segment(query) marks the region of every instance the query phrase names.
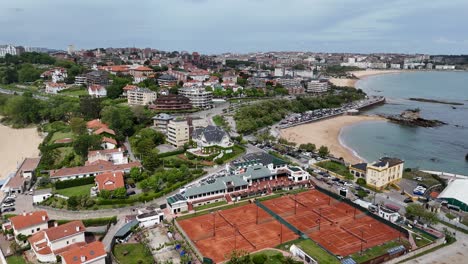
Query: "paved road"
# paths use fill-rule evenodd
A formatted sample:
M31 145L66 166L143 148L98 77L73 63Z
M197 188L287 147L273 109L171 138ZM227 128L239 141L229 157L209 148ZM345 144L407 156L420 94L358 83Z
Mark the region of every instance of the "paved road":
M450 231L456 233L457 242L451 245L436 251L406 262L404 263L417 264L463 264L468 262L468 235L457 231L447 227ZM440 225L436 226L440 231L446 226Z
M120 228L124 226L125 225L125 221L124 218L120 218L116 224L111 226L108 231L105 237L104 237L102 241L104 245L107 252L108 252L111 250L111 246L112 240L114 236Z

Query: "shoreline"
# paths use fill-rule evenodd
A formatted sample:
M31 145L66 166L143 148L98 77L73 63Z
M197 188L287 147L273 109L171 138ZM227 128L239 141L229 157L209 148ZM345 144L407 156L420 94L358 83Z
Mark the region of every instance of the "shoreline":
M405 70L362 70L358 71L349 72L351 73L358 78L354 79L346 78L331 78L330 81L333 85L341 87L350 87L357 88L357 83L361 80L363 80L371 76L374 76L386 74L395 74L399 73L406 72Z
M356 151L346 145L341 138L342 130L347 127L363 122L386 121L386 119L378 116L360 115L354 116L346 115L342 115L336 117L315 122L280 130L281 137L298 144L311 143L316 145L317 149L322 145L327 146L329 149L332 155L338 158L343 157L345 161L353 164L365 161Z
M24 159L29 157L33 158L38 157L40 153L38 148L39 144L43 142L43 137L37 132L37 127L29 128L15 129L0 123L0 180L7 179L10 173L14 173L16 171L17 167Z

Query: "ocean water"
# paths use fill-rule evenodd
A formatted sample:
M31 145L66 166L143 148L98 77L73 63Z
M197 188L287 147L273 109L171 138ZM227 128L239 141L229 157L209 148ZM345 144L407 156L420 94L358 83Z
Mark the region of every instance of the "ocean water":
M468 152L468 72L409 72L405 73L372 76L359 81L356 86L370 95L384 95L388 101L385 105L379 106L365 112L369 114L398 114L409 108L420 108L422 117L429 119L438 119L449 124L434 128L410 127L383 121L373 121L361 123L346 127L342 131L340 140L347 146L355 151L359 156L368 161L373 161L383 156L394 156L405 160L405 167L439 171L468 175L468 161L465 161L465 156ZM454 110L451 105L410 101L409 97L415 97L441 100L462 103L465 105L455 106Z

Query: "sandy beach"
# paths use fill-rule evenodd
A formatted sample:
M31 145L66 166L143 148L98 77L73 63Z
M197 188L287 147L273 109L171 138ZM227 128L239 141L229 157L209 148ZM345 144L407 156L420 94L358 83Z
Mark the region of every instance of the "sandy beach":
M351 73L359 79L352 79L346 78L339 79L341 78L331 78L330 81L333 84L337 86L344 87L342 86L355 87L355 86L358 80L361 79L371 76L384 74L399 73L403 71L401 70L362 70L360 71L352 71Z
M318 148L323 145L327 146L334 157L343 157L346 162L357 163L361 161L359 157L355 156L351 150L342 145L339 140L339 137L341 129L347 126L361 122L380 120L384 120L386 119L376 116L367 116L363 115L353 116L346 115L344 116L340 116L333 118L311 123L285 129L281 130L281 137L298 144L311 143L315 144Z
M39 152L38 147L43 139L38 133L36 128L14 129L0 124L0 179L7 178L8 174L15 171L18 163L22 162L23 159L27 157L39 157Z

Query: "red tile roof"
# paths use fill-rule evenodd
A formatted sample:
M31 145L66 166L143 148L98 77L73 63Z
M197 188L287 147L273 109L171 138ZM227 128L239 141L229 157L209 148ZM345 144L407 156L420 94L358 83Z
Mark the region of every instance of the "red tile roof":
M106 124L101 122L100 119L93 119L95 120L88 121L86 125L88 129L93 129L106 128L109 126Z
M94 132L94 134L99 135L103 133L107 133L112 135L116 135L114 130L104 127L102 128L100 128Z
M100 160L90 165L77 167L66 168L50 171L50 177L53 178L78 175L99 173L111 171L121 171L128 170L134 167L141 167L141 162L131 162L127 164L123 164L115 165L112 162Z
M84 233L85 232L85 228L84 224L80 221L73 221L71 222L44 230L45 234L46 234L49 241L53 241L66 237L78 234L83 232Z
M90 86L89 85L89 89L92 91L106 90L105 89L105 87L101 85L94 84Z
M68 264L81 264L103 256L107 255L103 243L99 241L95 241L95 242L69 250L61 254L62 262Z
M133 70L138 71L153 71L153 69L148 67L142 66L136 68Z
M116 172L108 172L100 174L95 177L95 181L99 190L107 190L111 191L120 188L124 187L124 179L123 174L120 170Z
M28 227L35 226L41 224L46 223L50 220L46 211L36 211L34 212L26 213L15 216L10 218L10 221L12 225L16 230L20 230Z
M135 85L130 85L128 84L124 87L123 88L124 91L133 90L139 88Z
M7 183L6 182L5 187L13 188L17 189L22 187L24 185L25 179L22 174L24 173L22 172L27 172L34 171L37 167L40 161L40 158L26 158L23 162L22 164L13 177L9 179Z
M110 143L116 145L117 145L117 141L115 139L107 137L103 137L102 140L102 142Z

